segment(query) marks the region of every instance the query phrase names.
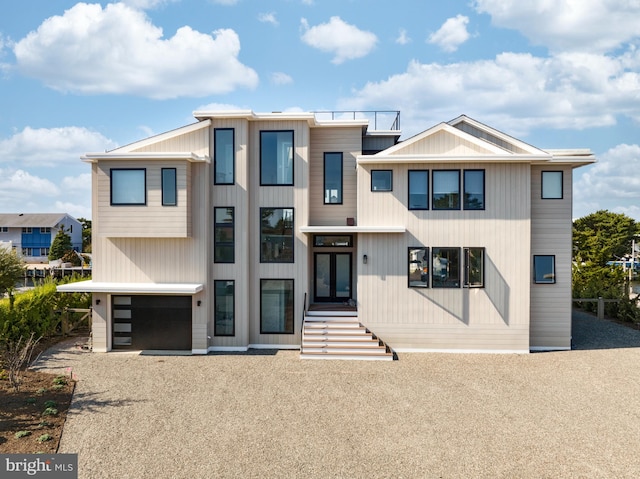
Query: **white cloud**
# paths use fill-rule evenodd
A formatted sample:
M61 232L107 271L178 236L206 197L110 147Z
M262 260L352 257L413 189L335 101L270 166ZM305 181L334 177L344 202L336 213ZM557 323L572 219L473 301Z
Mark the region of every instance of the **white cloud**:
M398 36L395 41L397 43L401 45L405 45L411 42L411 39L408 37L407 32L405 29L401 29Z
M490 14L493 25L518 30L536 44L547 46L554 51L568 50L577 51L588 51L594 53L609 51L639 36L638 21L640 17L640 2L635 0L475 0L474 5L477 12Z
M267 13L260 13L258 16L258 20L263 23L269 23L275 26L276 26L280 25L276 18L275 13L271 12Z
M53 210L59 212L63 212L67 213L76 218L82 218L91 219L92 210L90 205L91 205L90 194L87 202L79 203L56 201Z
M247 110L250 108L235 105L231 104L217 103L216 102L203 105L196 108L195 111L211 111L215 112L228 111Z
M293 82L293 78L285 73L281 72L275 72L271 74L271 82L276 85L283 85L292 84Z
M53 166L62 163L75 163L80 161L80 156L89 151L102 151L116 147L115 143L98 133L82 127L38 128L26 127L8 139L0 140L0 162L12 162L27 165Z
M238 0L210 0L212 3L222 5L231 6L236 4L240 1Z
M458 16L447 19L440 29L430 35L427 41L429 43L435 44L445 51L450 52L454 52L463 43L468 40L470 36L466 28L469 21L468 17L461 15L456 15Z
M188 96L195 97L227 93L239 87L254 88L259 81L256 72L239 61L240 42L237 34L231 29L216 30L212 35L200 33L187 26L179 28L173 37L164 39L162 29L152 24L145 14L122 3L108 4L104 9L98 4L78 3L62 15L49 18L14 46L18 69L25 75L38 78L50 87L60 91L88 94L130 94L160 99Z
M329 22L317 25L309 28L308 22L303 17L301 24L304 31L302 39L307 45L325 52L333 53L334 57L331 62L335 64L340 64L348 60L364 57L370 53L377 43L377 39L376 35L370 32L361 30L356 27L345 22L338 16L330 17Z
M155 8L168 3L177 2L181 0L120 0L121 2L134 8L145 10Z
M74 177L68 175L62 179L62 186L65 191L74 192L81 192L85 193L91 191L91 181L92 177L91 173L84 173Z
M51 205L51 198L59 196L60 190L54 183L49 180L35 176L21 169L4 169L0 168L0 201L4 212L45 212L53 210L42 211L40 204Z

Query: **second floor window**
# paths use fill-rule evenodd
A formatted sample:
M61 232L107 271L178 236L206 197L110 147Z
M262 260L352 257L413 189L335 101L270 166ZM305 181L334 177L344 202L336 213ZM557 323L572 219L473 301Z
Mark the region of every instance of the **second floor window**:
M294 212L293 208L260 208L261 224L261 252L260 261L263 263L293 263L294 259Z
M437 170L433 172L433 210L460 210L460 170Z
M146 205L147 201L146 186L146 169L110 169L111 185L111 205Z
M464 170L464 210L485 210L485 202L484 198L485 194L485 187L484 170Z
M162 168L161 172L162 192L162 206L177 206L177 187L176 168Z
M324 204L342 204L343 180L342 170L343 166L343 160L342 153L324 153Z
M273 186L278 185L289 186L293 186L294 170L294 139L292 130L285 131L260 131L260 182L261 186Z
M219 263L234 263L235 261L234 207L216 207L214 210L214 262Z
M409 170L408 175L408 185L409 191L408 204L410 210L427 210L429 207L428 191L429 187L429 174L428 170Z
M233 129L228 128L226 129L214 129L214 184L233 184L235 180L235 158L234 133Z

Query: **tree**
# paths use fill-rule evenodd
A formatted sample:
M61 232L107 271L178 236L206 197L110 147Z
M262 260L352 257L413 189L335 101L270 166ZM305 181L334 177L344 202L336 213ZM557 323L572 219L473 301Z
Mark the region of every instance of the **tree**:
M56 235L52 243L49 254L49 260L57 260L62 258L68 250L73 250L70 236L61 228Z
M82 225L82 243L83 241L82 251L89 253L91 252L92 238L92 221L84 218L78 218L78 220Z
M7 292L9 293L10 297L15 286L20 279L24 277L24 262L14 251L5 249L0 247L0 298Z
M620 258L631 252L632 241L634 237L640 233L640 225L633 219L623 214L613 213L606 210L601 210L574 221L573 228L574 258L577 263L592 263L599 266L605 266L607 262Z

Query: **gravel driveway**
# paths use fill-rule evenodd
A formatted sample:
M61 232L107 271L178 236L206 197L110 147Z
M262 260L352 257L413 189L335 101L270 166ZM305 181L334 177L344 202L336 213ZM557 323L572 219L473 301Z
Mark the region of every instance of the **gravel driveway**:
M80 478L247 478L404 478L509 477L634 478L640 476L640 332L581 313L574 313L574 351L523 355L463 354L401 354L395 362L340 361L301 361L296 351L263 351L253 354L193 356L151 356L128 353L90 354L68 344L42 356L35 367L58 373L72 367L79 380L58 452L79 453Z

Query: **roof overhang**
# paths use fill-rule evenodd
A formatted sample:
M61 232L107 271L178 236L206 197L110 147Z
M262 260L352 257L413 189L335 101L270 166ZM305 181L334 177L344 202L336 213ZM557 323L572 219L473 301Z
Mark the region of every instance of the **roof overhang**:
M124 294L142 294L193 295L203 290L205 286L201 283L131 283L109 282L98 282L91 280L65 284L57 286L57 291L60 292L74 293L78 292L99 293Z
M364 164L415 163L459 163L474 162L497 163L523 163L548 162L553 159L551 155L523 155L515 154L493 155L442 155L422 154L400 155L361 155L357 156L357 164Z
M364 233L406 233L406 227L402 226L372 226L360 225L358 226L304 226L299 228L302 233L313 234L341 234Z
M82 161L90 163L94 163L105 160L149 160L172 161L186 161L194 163L210 163L210 158L207 156L201 156L191 152L124 152L120 153L109 152L105 153L89 153L81 157Z
M366 127L370 124L368 119L343 119L319 120L314 112L281 112L259 113L248 110L238 110L236 111L194 111L193 116L200 121L216 119L243 119L249 121L306 121L310 127Z

